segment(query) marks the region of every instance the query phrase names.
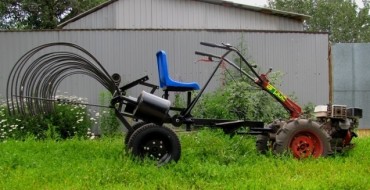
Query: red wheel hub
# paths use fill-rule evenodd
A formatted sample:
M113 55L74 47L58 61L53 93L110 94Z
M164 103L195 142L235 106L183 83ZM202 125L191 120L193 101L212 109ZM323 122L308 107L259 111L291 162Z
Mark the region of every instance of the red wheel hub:
M319 157L323 152L323 147L321 142L318 137L314 134L309 132L303 132L295 135L292 140L290 144L290 149L291 149L294 156L294 157L299 158L306 158L310 156L317 157Z

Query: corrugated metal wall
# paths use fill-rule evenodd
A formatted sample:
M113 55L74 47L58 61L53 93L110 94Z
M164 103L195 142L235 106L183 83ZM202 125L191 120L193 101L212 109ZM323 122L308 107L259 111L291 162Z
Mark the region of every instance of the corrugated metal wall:
M284 17L267 14L255 11L251 11L243 9L195 1L183 0L120 0L107 6L74 22L70 23L63 27L65 29L139 29L243 29L266 30L302 31L303 31L303 25L301 21Z
M71 42L83 47L93 54L105 66L109 73L117 72L122 75L124 82L129 82L146 75L150 76L150 82L158 85L158 77L155 53L161 49L167 51L171 76L176 80L187 81L197 81L202 87L215 64L194 63L199 57L194 54L194 50L207 51L213 53L221 53L219 51L201 46L198 42L203 41L220 43L225 42L236 45L242 41L247 48L250 60L258 64L260 72L266 72L270 66L276 71L280 71L284 73L282 90L287 94L295 92L300 104L311 102L318 104L326 104L328 100L328 60L328 34L296 33L241 32L189 31L157 31L153 30L141 31L113 30L93 30L91 31L60 31L38 32L0 32L0 77L1 81L0 88L1 94L5 94L7 76L14 63L25 53L32 48L45 43L54 42ZM88 77L75 77L66 80L61 88L61 92L65 91L78 96L88 97L91 103L99 103L99 94L102 90L95 81L91 81ZM211 84L210 89L214 89L218 86L220 81L216 79ZM138 88L129 92L136 97L143 88Z
M85 17L80 18L78 21L71 23L64 28L68 29L97 29L97 28L101 29L106 28L111 29L116 28L116 8L111 5L110 6L104 7L104 8L92 13Z
M370 63L370 43L356 43L354 44L336 44L332 46L333 68L334 99L334 104L343 104L352 107L358 107L363 109L363 119L360 120L360 128L370 128L370 77L369 73Z

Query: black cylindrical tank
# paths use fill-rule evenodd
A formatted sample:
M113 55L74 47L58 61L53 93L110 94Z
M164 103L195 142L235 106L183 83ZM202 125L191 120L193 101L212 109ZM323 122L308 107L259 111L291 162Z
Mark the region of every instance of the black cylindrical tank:
M138 104L135 110L134 111L134 116L145 121L149 123L163 124L164 120L166 117L170 108L171 102L167 100L154 95L143 91L142 92L138 98L137 102Z

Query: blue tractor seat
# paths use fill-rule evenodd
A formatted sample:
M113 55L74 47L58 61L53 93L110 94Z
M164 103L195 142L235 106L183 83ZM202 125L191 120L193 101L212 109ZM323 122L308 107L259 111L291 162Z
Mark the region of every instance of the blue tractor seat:
M199 90L200 88L197 82L181 82L173 80L169 75L168 68L166 52L162 50L157 52L156 57L157 55L157 60L159 76L160 88L161 88L166 91L188 91Z

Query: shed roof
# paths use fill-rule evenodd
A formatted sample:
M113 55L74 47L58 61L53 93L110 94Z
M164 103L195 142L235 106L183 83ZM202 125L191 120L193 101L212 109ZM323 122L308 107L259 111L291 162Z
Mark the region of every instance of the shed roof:
M197 1L220 5L233 7L247 10L254 11L262 13L267 14L290 18L302 21L306 19L310 18L310 16L302 14L297 13L289 12L273 9L255 6L237 3L233 2L229 0L195 0L193 1ZM110 0L106 2L99 5L68 20L58 25L58 28L61 28L65 26L70 23L80 19L105 7L119 0Z
M302 14L284 11L268 8L263 7L255 6L244 4L236 3L230 0L196 0L199 1L206 2L208 3L219 4L227 6L230 6L243 9L259 12L261 13L274 15L278 16L287 17L299 20L304 20L310 18L310 16Z

